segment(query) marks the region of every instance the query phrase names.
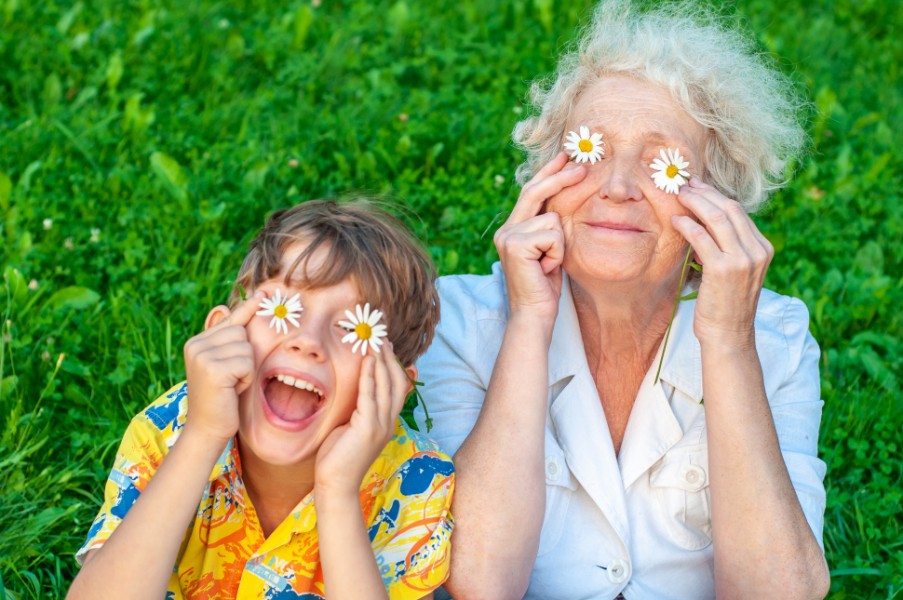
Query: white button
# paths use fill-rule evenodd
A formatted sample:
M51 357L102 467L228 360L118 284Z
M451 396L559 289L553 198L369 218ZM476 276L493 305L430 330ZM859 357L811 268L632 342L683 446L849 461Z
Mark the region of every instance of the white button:
M549 480L553 481L557 480L560 473L560 468L557 461L554 457L549 457L546 461L546 475Z
M706 480L706 474L704 469L697 465L690 465L685 472L684 477L686 482L695 490L701 489L704 485Z
M618 559L616 559L610 563L607 569L607 575L611 582L617 584L622 583L628 579L630 575L630 567L628 562Z

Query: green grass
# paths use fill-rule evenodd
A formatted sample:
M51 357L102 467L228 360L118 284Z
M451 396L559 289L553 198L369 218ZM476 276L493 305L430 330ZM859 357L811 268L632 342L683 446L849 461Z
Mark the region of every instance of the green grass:
M0 205L2 212L0 255L0 532L0 598L43 598L63 595L76 569L73 558L94 516L116 445L130 416L184 374L180 346L201 327L206 310L225 299L245 245L268 211L303 199L361 192L387 196L425 241L442 272L484 272L495 257L490 233L518 196L512 173L520 158L509 142L511 127L521 115L528 80L553 70L555 57L588 13L590 2L328 2L317 8L306 2L90 0L79 2L0 0ZM894 142L902 130L903 5L891 0L739 0L726 13L743 21L815 102L809 129L813 149L792 182L756 220L779 250L766 285L804 299L812 314L812 330L822 347L823 419L820 450L828 465L825 540L834 598L903 598L903 402L900 398L903 198L903 164Z

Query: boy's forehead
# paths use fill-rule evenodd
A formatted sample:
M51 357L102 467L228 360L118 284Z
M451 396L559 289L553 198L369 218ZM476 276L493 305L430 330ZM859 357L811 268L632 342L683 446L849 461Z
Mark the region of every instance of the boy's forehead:
M299 240L290 243L284 248L280 263L279 271L260 284L267 285L280 285L299 290L309 288L326 287L348 283L360 299L363 295L359 281L351 274L337 281L327 281L323 274L328 272L332 262L339 258L331 256L329 243L322 244L312 253L299 260L309 245L307 241Z

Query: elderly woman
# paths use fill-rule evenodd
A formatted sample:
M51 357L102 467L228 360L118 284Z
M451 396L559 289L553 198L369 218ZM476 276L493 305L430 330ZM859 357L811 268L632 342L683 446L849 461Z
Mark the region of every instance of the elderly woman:
M821 598L828 592L829 576L822 549L825 464L816 457L820 413L818 347L807 330L808 314L801 301L761 289L774 249L748 217L781 182L785 167L804 142L790 85L756 55L744 38L687 3L643 13L623 0L601 5L575 51L561 59L554 82L532 90L538 114L518 124L513 137L528 155L518 174L526 183L506 223L494 237L500 258L491 275L446 277L441 280L442 318L435 343L419 364L434 437L455 457L458 474L450 592L455 598L671 598L740 597ZM688 251L702 267L681 289Z

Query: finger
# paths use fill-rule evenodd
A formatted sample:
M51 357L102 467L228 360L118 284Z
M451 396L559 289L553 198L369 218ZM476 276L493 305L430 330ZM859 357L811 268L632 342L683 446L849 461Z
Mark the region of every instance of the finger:
M544 230L523 233L519 232L512 234L507 238L505 246L507 255L532 260L544 260L548 263L555 263L560 264L564 254L564 240L563 233L559 230Z
M588 172L585 166L579 165L574 165L569 168L564 168L567 164L567 154L560 154L526 184L507 222L512 223L519 223L537 215L541 212L546 200L566 187L573 185L583 180Z
M561 222L560 215L556 212L549 212L541 214L522 222L508 228L509 232L526 232L557 229L561 231Z
M384 431L390 426L392 402L392 380L390 376L387 363L388 359L388 344L386 344L386 349L381 354L374 367L375 391L375 407L380 428Z
M256 290L254 294L238 304L230 313L230 314L221 321L221 325L235 325L246 326L255 315L260 308L260 301L267 296L263 290Z
M735 255L743 251L738 231L728 211L694 190L684 187L677 198L681 204L691 211L708 231L722 252Z
M688 216L678 215L672 216L672 224L677 231L689 242L698 258L700 263L704 265L711 263L718 259L722 254L721 249L709 233L706 228L701 225Z
M387 361L389 372L392 382L392 400L390 410L391 426L394 430L395 423L404 405L408 393L412 385L405 371L390 345L388 350Z
M361 371L359 379L357 406L358 412L369 422L376 418L375 411L375 381L374 368L376 360L372 355L364 357L361 366Z
M568 163L569 159L568 154L562 151L558 153L555 157L540 169L531 179L531 181L538 179L542 179L554 173L559 171Z
M716 188L703 182L694 176L689 182L689 186L685 188L689 193L697 193L714 206L723 211L733 225L739 241L746 247L754 247L759 239L757 228L743 206L738 202L725 196Z
M548 275L562 264L564 256L564 233L560 230L552 230L546 234L548 239L548 243L545 248L539 262L544 274Z

